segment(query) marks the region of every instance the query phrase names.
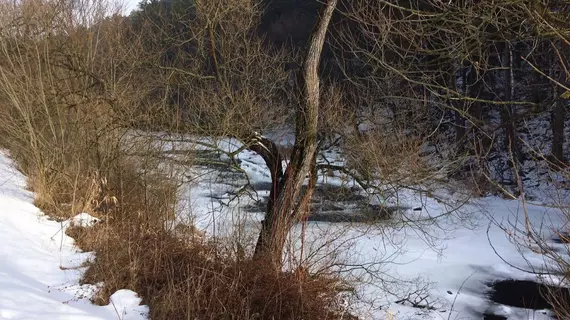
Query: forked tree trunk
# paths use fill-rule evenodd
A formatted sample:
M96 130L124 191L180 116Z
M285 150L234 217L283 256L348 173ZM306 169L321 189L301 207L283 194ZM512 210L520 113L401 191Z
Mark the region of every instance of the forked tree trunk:
M308 206L316 179L315 165L317 148L317 131L320 95L318 69L322 50L329 23L337 4L337 0L329 0L323 6L321 15L312 32L298 84L302 96L296 114L295 144L292 151L290 163L283 174L279 165L268 163L281 160L281 156L275 154L271 156L267 151L275 148L264 145L273 143L261 141L257 148L264 150L267 155L263 157L271 170L273 166L273 187L270 194L270 198L254 255L255 259L267 259L276 269L280 269L282 265L282 254L288 234L293 225L308 213ZM302 187L308 175L310 179L308 187L302 193Z

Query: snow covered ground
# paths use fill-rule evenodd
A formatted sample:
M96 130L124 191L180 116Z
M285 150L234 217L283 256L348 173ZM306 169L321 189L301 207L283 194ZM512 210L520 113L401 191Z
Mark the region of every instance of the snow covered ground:
M33 204L33 194L26 190L26 179L15 167L6 154L0 151L0 319L68 319L72 320L91 319L115 319L132 320L147 319L148 307L139 305L140 300L133 291L121 290L112 295L110 306L96 306L90 303L89 298L95 288L91 286L82 286L78 284L83 271L82 264L91 257L91 253L79 252L73 243L73 239L65 235L64 230L70 221L60 223L48 220ZM84 214L77 217L76 223L89 223L89 217Z
M507 279L525 279L537 281L537 276L514 268L510 264L523 270L542 269L545 264L544 257L514 245L502 229L492 222L490 218L495 219L502 225L512 231L512 225L520 225L524 220L524 214L519 202L494 198L480 199L477 207L466 208L477 218L478 226L471 228L447 226L439 230L447 234L447 238L438 241L435 247L430 247L428 243L412 232L412 228L401 230L398 245L403 250L385 266L383 277L402 279L411 281L410 285L396 283L387 287L397 295L386 294L385 287L380 283L377 288L373 285L364 288L367 296L383 297L379 303L385 306L384 312L394 314L396 319L482 319L483 314L490 313L504 316L508 319L549 319L545 310L529 310L498 305L488 300L489 283ZM373 257L394 253L395 246L379 247L385 241L379 236L360 237L354 247L359 249L358 261L370 261ZM537 224L544 218L557 220L557 212L536 206L528 206L527 211ZM415 302L424 306L429 305L433 310L409 308ZM378 318L379 310L371 310L370 318ZM438 210L437 204L430 202L431 212ZM395 302L409 296L409 300L401 304ZM432 226L428 232L438 232L438 227Z
M506 319L549 319L549 311L531 310L497 304L489 300L489 283L506 279L537 280L537 276L525 271L542 270L550 267L544 257L514 243L504 230L519 236L524 233L523 221L527 218L537 227L550 246L565 251L566 245L551 240L564 221L560 211L552 207L527 204L526 210L521 202L492 197L472 201L457 210L432 198L414 192L403 192L398 203L402 210L396 222L359 223L312 221L306 225L306 240L303 258L315 269L333 262L347 279L361 281L356 287L356 300L352 301L353 311L364 319L483 319L485 313L499 315ZM4 156L0 156L0 256L0 318L101 319L137 319L147 312L132 292L121 292L114 296L114 306L96 307L82 297L90 288L76 285L81 273L81 264L91 254L76 252L71 239L65 236L59 223L47 220L32 203L32 194L24 190L25 180ZM241 171L231 170L229 166L200 164L192 167L178 168L184 178L178 220L194 224L209 236L230 237L254 245L260 222L263 217L263 203L269 192L270 178L261 158L250 151L237 152L235 160ZM204 150L204 144L216 144L225 152L237 150L240 146L235 141L202 139L199 144L188 143L185 137L163 137L180 142L158 143L168 158L186 157L185 150ZM299 258L301 225L291 232L289 259L294 265ZM353 187L351 180L323 175L319 180L321 185ZM348 200L333 209L347 213L354 204ZM228 155L221 152L216 160L229 163ZM248 180L254 188L248 192L243 187ZM373 204L383 200L374 197L366 200ZM329 152L330 158L338 158L338 154Z
M484 319L484 314L498 315L510 320L527 319L550 319L550 312L546 310L532 310L496 304L489 300L490 282L512 279L539 281L531 271L551 268L544 257L516 244L504 231L520 236L524 233L524 222L527 216L551 246L564 251L566 245L550 241L564 220L560 211L552 207L527 204L525 209L521 202L494 197L475 200L450 213L453 208L434 199L411 192L403 192L399 202L404 218L395 223L365 223L309 222L307 226L304 258L316 268L327 259L327 252L335 251L334 262L348 279L358 279L365 282L357 287L358 301L353 301L354 312L364 319ZM245 149L237 155L237 161L256 190L241 196L235 195L247 181L236 174L230 184L227 170L200 166L193 169L189 176L195 177L181 195L185 209L180 212L182 220L191 221L211 236L222 237L231 236L254 243L261 219L263 199L269 195L268 186L270 178L261 158ZM292 259L299 258L299 243L301 228L300 224L291 234ZM338 185L347 184L341 179L323 176L319 180L321 184ZM219 147L229 152L240 147L225 139ZM414 207L422 207L422 211L413 211ZM182 144L172 148L185 148ZM373 202L379 199L368 199Z

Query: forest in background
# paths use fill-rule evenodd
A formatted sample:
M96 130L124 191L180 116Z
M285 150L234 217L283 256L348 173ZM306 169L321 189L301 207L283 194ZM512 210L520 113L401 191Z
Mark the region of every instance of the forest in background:
M566 127L569 77L568 4L563 1L518 1L496 2L477 1L341 2L332 20L319 67L325 94L319 130L322 139L338 145L349 142L336 139L352 129L358 134L377 123L391 123L376 131L393 132L419 140L423 153L435 152L446 160L457 160L457 166L449 171L459 177L475 171L477 183L492 183L516 193L518 175L527 181L527 173L538 166L563 169L568 157L568 131ZM259 18L238 27L222 18L202 21L193 1L153 1L141 3L139 10L124 18L125 27L146 40L141 45L148 51L162 51L155 63L153 73L169 77L170 81L159 83L151 98L165 100L167 110L190 130L212 134L223 133L244 134L227 127L211 127L213 122L240 124L240 130L262 131L275 126L292 125L295 96L292 83L302 62L302 53L318 15L319 3L308 1L270 1L258 3ZM216 102L197 97L203 88L212 89L229 99ZM172 77L181 77L180 81L172 81Z

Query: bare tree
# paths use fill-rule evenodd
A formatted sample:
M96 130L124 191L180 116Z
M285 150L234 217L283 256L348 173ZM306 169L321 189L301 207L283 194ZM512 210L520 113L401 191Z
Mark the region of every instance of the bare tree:
M292 151L291 160L284 173L280 174L279 170L271 175L275 186L271 193L254 257L268 257L275 266L281 266L281 259L287 235L294 223L300 220L303 216L308 214L308 207L316 181L316 160L320 94L320 81L318 71L321 54L330 21L337 4L337 0L329 0L323 6L321 15L311 35L303 64L302 73L299 78L299 84L302 96L301 102L296 111L295 144ZM308 188L301 194L302 187L307 176L309 176ZM274 152L271 157L280 159L279 155ZM278 167L269 161L268 166Z

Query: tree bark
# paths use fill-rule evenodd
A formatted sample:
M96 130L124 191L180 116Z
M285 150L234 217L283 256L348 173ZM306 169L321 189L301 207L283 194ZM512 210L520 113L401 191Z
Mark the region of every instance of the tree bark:
M466 93L469 97L477 99L481 98L484 79L483 81L484 74L478 75L477 69L473 64L469 68L467 79L467 93ZM478 101L473 101L469 109L469 113L478 121L483 121L483 109L481 103Z
M465 149L465 141L464 141L466 134L466 120L463 114L464 110L463 109L463 102L459 101L454 103L454 110L456 138L456 142L458 153L462 153ZM467 96L467 75L466 68L462 66L461 71L461 80L462 78L461 94ZM455 73L455 69L451 76L451 81L452 88L456 91L460 91L457 88L456 71Z
M555 104L552 116L552 125L551 123L553 137L551 153L556 165L561 164L565 162L563 149L564 143L564 130L565 110L564 101L562 101L558 98ZM556 90L557 94L560 90Z
M482 132L484 124L483 115L483 105L478 101L473 101L469 108L469 113L472 117L474 123L472 124L470 129L473 139L473 150L474 154L479 156L487 154L487 149L491 143L491 142L485 132ZM479 75L477 68L473 65L471 65L467 79L468 83L467 93L470 98L480 99L483 92L484 73Z
M564 150L564 132L566 112L565 108L566 101L560 97L564 90L557 84L554 89L555 99L555 105L553 110L551 128L553 137L551 154L554 164L558 166L565 163ZM570 75L565 74L563 64L566 61L559 61L559 72L558 81L562 84L568 84L567 79ZM568 51L568 45L562 43L560 52L562 58Z
M514 127L515 115L515 110L511 104L507 104L501 108L501 121L505 131L505 139L504 143L505 149L508 154L512 154L515 161L519 159L518 144L516 138L515 125ZM513 86L512 53L511 47L509 43L504 43L504 68L505 72L504 95L504 101L508 102L512 100L513 96L512 95ZM514 168L516 164L513 163Z
M311 35L298 84L301 90L301 102L297 109L296 116L295 143L292 151L291 160L282 178L274 181L274 192L269 201L254 255L255 259L267 259L275 269L280 270L282 263L282 254L288 233L296 221L300 220L302 216L308 213L308 205L314 188L317 145L317 131L319 110L320 88L318 70L321 55L329 23L337 4L337 0L329 0L324 5L320 16ZM307 176L309 176L309 184L304 193L301 190Z

